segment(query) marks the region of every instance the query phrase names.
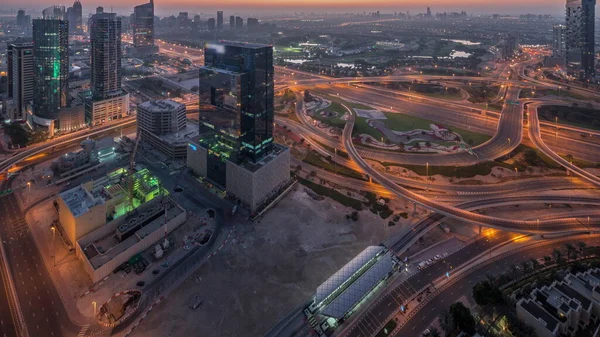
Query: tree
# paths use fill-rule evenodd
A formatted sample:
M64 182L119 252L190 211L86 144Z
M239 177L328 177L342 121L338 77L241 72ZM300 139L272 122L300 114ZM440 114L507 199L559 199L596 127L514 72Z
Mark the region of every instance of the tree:
M450 306L449 310L454 322L455 322L456 326L459 330L464 332L470 335L474 335L475 331L476 322L469 309L464 306L461 302L456 302Z
M474 286L472 290L474 299L477 304L482 307L489 306L496 306L505 304L505 300L502 291L494 284L488 280L483 281L479 282Z
M430 332L429 336L432 337L440 337L440 333L438 329L434 327L433 326L430 330Z
M587 246L585 242L581 241L577 244L579 248L579 250L581 255L583 256L583 252L586 247Z
M544 265L547 266L552 262L552 257L550 256L545 256L543 257L544 261Z
M529 272L531 268L530 267L530 261L524 261L521 264L522 269L523 267L523 271L525 274Z
M571 244L570 243L566 243L565 246L567 250L567 261L571 259L575 259L577 258L576 254L576 250L574 246Z
M439 318L439 322L440 326L444 332L445 336L449 336L454 333L456 329L456 325L454 321L453 317L448 310L443 310L440 314Z
M562 252L558 249L554 249L552 253L552 256L555 263L558 265L562 258Z
M532 257L530 261L531 263L532 269L535 271L539 269L541 266L541 265L537 259L533 258Z

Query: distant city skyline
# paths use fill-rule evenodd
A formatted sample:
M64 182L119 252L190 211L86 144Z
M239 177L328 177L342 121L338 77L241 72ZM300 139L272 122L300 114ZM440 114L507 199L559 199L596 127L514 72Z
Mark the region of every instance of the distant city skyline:
M527 13L559 15L564 14L565 0L532 0L527 2L512 0L507 0L499 4L491 4L486 0L430 0L426 2L415 0L394 1L390 0L373 0L368 7L363 0L330 0L326 1L316 0L282 0L278 1L266 0L221 0L218 7L211 5L211 7L199 6L197 2L189 0L179 0L165 1L157 0L155 4L155 11L158 16L176 14L180 11L188 11L194 13L210 13L222 10L232 14L244 14L251 13L255 15L262 13L305 12L348 12L379 11L383 13L404 12L409 11L414 14L425 12L427 6L432 8L433 13L465 10L475 14L523 14ZM143 0L130 0L120 1L114 0L100 1L96 0L92 2L82 1L84 14L92 13L97 6L103 6L107 12L112 8L115 13L129 13L133 11L133 7L147 1ZM22 8L28 10L39 11L45 7L61 3L53 0L20 0L9 0L1 8L5 10L16 10Z

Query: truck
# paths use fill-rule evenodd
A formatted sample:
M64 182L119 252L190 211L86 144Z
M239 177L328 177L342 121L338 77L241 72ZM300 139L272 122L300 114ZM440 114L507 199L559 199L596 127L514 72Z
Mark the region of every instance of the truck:
M192 310L196 310L202 303L202 301L199 295L195 295L190 302L189 308Z

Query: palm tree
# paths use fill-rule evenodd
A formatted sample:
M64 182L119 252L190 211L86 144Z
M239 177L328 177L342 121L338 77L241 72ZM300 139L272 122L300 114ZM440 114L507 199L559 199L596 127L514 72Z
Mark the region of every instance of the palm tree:
M579 249L580 252L583 257L583 251L586 247L587 246L585 242L580 241L577 245L578 245Z
M552 253L553 258L556 264L558 264L562 257L562 252L558 249L554 249Z
M523 267L523 273L525 274L529 272L530 270L530 262L528 261L524 261L521 264L522 269Z
M568 243L566 243L565 246L567 250L567 261L570 259L575 259L576 257L576 252L575 248L572 244Z
M430 332L429 336L432 337L440 337L440 333L438 329L434 327L433 326L430 330Z
M533 258L532 257L530 261L531 263L532 269L535 271L539 269L541 266L541 265L537 259Z
M544 265L547 266L551 263L552 259L552 257L550 256L545 256L543 257L544 261Z
M439 319L440 326L444 332L445 336L449 336L455 331L456 327L454 320L452 316L448 310L444 309L440 314Z

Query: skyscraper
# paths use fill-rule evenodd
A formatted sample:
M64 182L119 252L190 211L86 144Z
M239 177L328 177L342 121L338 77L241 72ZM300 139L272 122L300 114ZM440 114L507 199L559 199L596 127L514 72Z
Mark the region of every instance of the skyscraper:
M595 46L595 10L596 0L567 0L566 5L566 30L565 39L566 63L570 72L574 74L582 80L589 79L595 75L595 66L594 62Z
M94 99L105 99L115 94L121 92L121 60L122 56L121 41L121 20L113 13L93 14L91 21L90 31L91 53L91 86L92 94Z
M216 22L218 32L223 30L223 11L218 11L217 14L217 20Z
M42 12L44 20L45 19L49 19L62 20L66 21L67 20L65 6L55 5L44 9Z
M239 16L236 16L236 30L242 30L243 28L243 18Z
M273 46L255 44L228 42L222 44L207 44L205 48L205 67L201 69L200 92L204 99L200 105L209 106L205 111L201 109L202 123L210 129L222 131L217 133L218 142L229 145L231 150L226 157L242 160L248 159L255 162L271 151L273 140L272 134L274 113L273 100L274 95L273 78L274 71L273 62ZM215 140L211 137L208 142Z
M207 26L209 31L215 31L216 27L215 26L215 19L213 18L209 18L207 22Z
M22 10L18 10L16 19L17 21L17 26L22 30L28 32L30 32L31 19L30 15L26 15L24 10L20 9Z
M148 3L139 5L134 8L134 21L132 22L133 32L134 47L137 48L147 49L151 51L155 49L154 42L154 4L152 0Z
M31 43L17 42L7 43L8 78L9 90L8 94L15 106L15 114L9 118L14 119L25 119L26 104L32 101L34 97L34 81L33 72L34 68L33 57L33 47Z
M199 91L200 103L200 134L198 143L191 143L188 149L188 167L218 185L224 187L229 194L237 197L253 211L279 187L289 179L289 149L273 143L274 101L274 82L273 47L269 45L225 41L218 43L207 43L204 50L205 66L200 69Z
M115 13L100 13L92 16L90 21L91 67L91 98L86 104L86 122L93 124L100 124L104 122L120 118L127 112L128 106L128 96L121 88L121 60L122 56L121 41L121 20L117 17Z
M233 30L235 27L235 16L231 15L229 19L229 25L230 30Z
M47 12L48 16L44 15L44 18L33 20L33 51L35 94L33 100L34 114L39 117L52 120L57 119L59 109L67 106L68 102L68 88L69 65L68 42L68 22L64 20L51 18L57 15L56 11L52 10Z
M561 24L555 24L553 27L553 37L552 52L555 57L561 56L565 56L565 33L566 27Z
M68 18L69 22L69 29L71 34L76 34L78 35L83 33L83 25L82 10L82 6L79 0L76 0L71 8L71 14Z

